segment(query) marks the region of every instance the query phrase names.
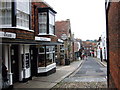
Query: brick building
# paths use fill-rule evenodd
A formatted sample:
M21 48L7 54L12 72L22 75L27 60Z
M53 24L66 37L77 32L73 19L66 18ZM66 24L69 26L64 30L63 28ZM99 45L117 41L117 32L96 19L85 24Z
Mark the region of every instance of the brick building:
M2 22L0 26L1 30L0 33L0 37L2 40L2 60L3 62L6 66L8 70L8 75L9 83L12 87L13 83L20 81L24 81L28 80L31 76L30 69L30 52L29 50L31 46L31 44L34 44L34 30L31 29L31 17L30 13L31 9L30 10L31 3L30 5L29 0L26 0L26 3L22 2L19 2L19 0L15 2L0 2L0 12L2 16L0 17L2 20Z
M56 71L55 54L55 45L59 43L55 43L57 39L55 33L55 16L56 12L45 2L44 1L38 2L30 2L30 0L26 0L25 2L19 0L15 0L15 1L4 2L0 2L0 12L2 16L0 16L0 20L2 20L2 23L0 23L0 29L1 27L0 34L0 39L2 39L2 41L0 44L1 46L2 44L2 55L0 58L2 58L2 62L4 63L7 68L8 72L8 78L10 86L12 86L17 82L25 82L32 78L33 76L42 75L48 75Z
M55 54L55 45L57 45L56 40L57 42L57 39L55 33L55 17L56 11L54 11L52 7L45 2L32 2L32 29L36 30L35 31L35 40L38 44L32 47L33 55L34 56L32 60L32 64L31 66L33 67L31 72L33 73L33 76L38 75L50 75L48 74L52 73L56 71Z
M55 25L56 27L56 34L58 38L63 40L64 42L64 46L65 60L64 58L65 61L63 62L68 61L72 61L73 59L73 48L72 44L73 46L72 39L71 28L70 24L70 20L68 19L64 21L56 21Z
M95 54L95 50L94 52L96 44L97 43L95 43L91 41L82 41L82 47L84 48L83 52L87 54L89 56L93 56L94 58Z
M107 32L108 38L108 60L109 58L108 62L109 61L108 65L109 65L108 69L109 87L114 87L119 89L117 90L120 90L120 58L119 60L120 51L119 44L120 46L119 40L120 42L120 24L119 26L120 22L120 2L115 2L113 1L115 0L111 0L114 2L108 2L106 4L106 13L107 19L106 17L107 21L107 28L108 34Z

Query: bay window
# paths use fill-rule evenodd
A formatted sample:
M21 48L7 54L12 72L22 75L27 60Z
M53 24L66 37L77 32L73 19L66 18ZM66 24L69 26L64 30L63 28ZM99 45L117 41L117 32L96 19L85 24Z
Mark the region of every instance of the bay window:
M49 32L50 34L54 34L55 22L55 17L54 13L49 10Z
M39 33L41 33L46 34L47 30L47 12L42 12L38 14L38 18L39 18L38 22L39 26Z
M55 14L56 12L50 8L38 8L38 23L39 35L45 35L49 34L50 35L54 35L55 33Z
M45 67L55 62L55 57L54 59L55 55L55 49L54 48L56 47L52 46L40 46L38 50L38 67Z
M2 26L11 26L12 23L10 22L12 21L11 18L11 10L12 6L11 8L11 2L0 2L0 20L2 20L0 24Z
M21 11L17 10L17 25L18 27L22 27L29 28L29 14L27 14Z
M16 19L17 17L16 21L17 19L17 27L19 27L28 28L29 30L29 22L30 8L30 4L29 0L26 0L26 2L21 2L21 0L17 0L16 5L17 7L16 8L17 14Z
M0 1L0 18L1 22L0 25L2 28L10 27L9 28L11 27L15 27L29 30L29 23L30 9L30 4L29 0L27 0L24 2L23 2L20 0L16 0L16 2L12 2L12 0L8 0L8 2L6 1Z

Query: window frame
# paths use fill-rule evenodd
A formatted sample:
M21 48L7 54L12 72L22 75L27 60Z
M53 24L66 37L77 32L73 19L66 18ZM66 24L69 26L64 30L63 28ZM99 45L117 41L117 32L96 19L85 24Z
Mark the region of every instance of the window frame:
M47 67L48 65L53 64L55 62L55 49L54 48L55 48L55 46L46 46L46 45L41 46L44 47L45 50L44 50L45 52L43 52L42 53L40 52L40 48L38 48L38 59L37 62L38 62L38 69L39 67ZM44 62L44 66L39 66L39 62L40 60L39 59L40 59L39 57L41 57L39 55L43 55L44 54L44 60L42 62ZM52 54L52 61L51 62L48 62L49 59L50 59L50 56L48 57L48 60L47 60L47 55L51 55ZM47 51L47 47L49 50ZM50 64L47 63L50 63ZM51 48L52 48L52 49ZM51 49L51 50L50 50Z
M45 33L40 33L39 29L40 27L39 26L39 22L38 25L38 35L55 35L55 16L56 12L52 9L49 7L45 8L38 8L38 14L41 13L46 12L47 14L47 18L46 29L47 29ZM50 12L52 16L53 14L54 20L53 19L54 24L53 29L53 33L50 32ZM37 17L39 18L39 16ZM39 20L40 19L38 19L38 20Z

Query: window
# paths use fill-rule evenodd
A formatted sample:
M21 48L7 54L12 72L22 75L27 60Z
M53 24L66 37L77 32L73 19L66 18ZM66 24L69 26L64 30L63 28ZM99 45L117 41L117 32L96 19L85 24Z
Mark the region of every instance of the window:
M38 25L39 31L39 35L47 35L45 34L54 35L55 33L54 34L55 31L55 13L57 13L53 10L49 8L38 8Z
M54 34L55 21L55 16L50 10L49 12L49 34Z
M38 17L39 29L39 33L41 33L46 34L47 32L47 12L40 12L42 13L38 13Z
M17 10L17 25L18 27L22 27L29 28L29 14L27 14L21 11Z
M54 60L55 56L55 49L54 48L56 47L52 46L40 46L38 52L39 53L38 56L38 67L45 67L46 64L46 66L51 64L55 62L55 58ZM45 51L46 48L46 53Z
M30 5L29 0L24 1L26 2L21 2L21 0L17 0L16 5L17 15L16 19L17 17L17 27L22 27L30 29L29 28L29 19L30 9Z
M45 46L40 46L38 50L38 67L45 67Z
M0 25L5 26L3 25L7 26L11 26L11 2L0 2L0 19L2 22L1 21Z

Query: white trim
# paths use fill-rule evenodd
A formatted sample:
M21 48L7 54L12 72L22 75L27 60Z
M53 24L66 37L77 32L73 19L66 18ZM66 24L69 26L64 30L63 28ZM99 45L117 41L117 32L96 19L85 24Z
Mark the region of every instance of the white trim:
M42 33L37 34L40 35L45 35L56 36L56 35L49 33L50 34Z
M35 40L40 41L51 41L51 38L41 37L35 36Z
M7 26L0 25L0 28L8 28L19 29L27 31L34 32L34 30L31 30L27 28L18 26L17 27L13 27L10 25L11 26L5 25Z
M54 52L56 51L49 51L51 52L46 52L46 54L56 53Z
M53 69L54 68L56 68L56 63L53 63L45 67L38 67L38 73L42 73L47 72Z

